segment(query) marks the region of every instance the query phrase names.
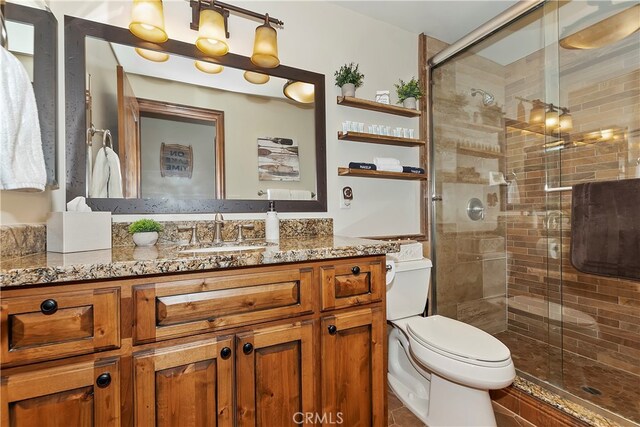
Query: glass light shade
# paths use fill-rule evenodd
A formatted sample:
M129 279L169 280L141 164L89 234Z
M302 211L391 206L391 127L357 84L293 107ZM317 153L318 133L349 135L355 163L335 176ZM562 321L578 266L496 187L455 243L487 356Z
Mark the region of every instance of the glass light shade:
M216 64L204 61L196 60L195 63L195 67L199 70L205 73L212 74L217 74L223 71L224 67L218 64Z
M267 83L270 79L270 76L266 75L266 74L249 71L245 71L244 74L244 78L249 82L255 84L263 84Z
M545 125L548 130L557 130L559 126L559 116L558 111L552 108L550 110L546 112L545 119Z
M567 112L562 112L564 113L560 115L559 120L559 126L561 131L564 132L569 132L573 129L573 125L572 116Z
M204 9L200 11L199 30L198 37L196 41L196 45L200 51L213 56L222 56L228 53L229 47L226 41L226 35L223 16L219 11L208 9Z
M165 62L169 59L169 55L163 52L159 52L146 49L139 48L135 48L136 53L140 56L148 60L155 62Z
M533 103L533 107L530 113L529 123L533 124L542 124L545 120L545 111L544 104L538 100L534 100Z
M587 27L561 39L559 43L564 49L590 49L599 48L621 40L640 30L640 3Z
M164 27L164 20L162 0L134 0L131 17L131 21L129 25L129 30L136 36L144 40L155 43L162 43L169 39Z
M256 28L253 52L251 59L252 63L263 68L276 68L280 63L278 56L277 37L277 33L275 29L269 25L268 21Z
M284 95L288 98L295 101L302 103L313 103L315 99L314 94L315 87L313 84L302 82L289 80L284 86L283 91Z

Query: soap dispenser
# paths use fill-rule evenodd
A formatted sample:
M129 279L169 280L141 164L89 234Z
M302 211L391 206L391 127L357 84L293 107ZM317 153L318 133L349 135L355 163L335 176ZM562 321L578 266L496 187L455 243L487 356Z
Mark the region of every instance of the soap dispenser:
M269 208L267 212L265 224L265 236L267 241L275 242L279 242L279 221L276 210L274 201L269 201Z

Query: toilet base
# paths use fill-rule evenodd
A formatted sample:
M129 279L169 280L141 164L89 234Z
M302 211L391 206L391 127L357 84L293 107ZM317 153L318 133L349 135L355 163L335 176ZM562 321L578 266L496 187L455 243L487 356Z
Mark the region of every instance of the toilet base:
M481 390L454 383L426 370L423 366L419 365L410 354L409 342L404 334L395 327L389 332L388 382L395 395L400 399L407 408L429 427L446 426L483 426L492 427L497 426L488 390Z

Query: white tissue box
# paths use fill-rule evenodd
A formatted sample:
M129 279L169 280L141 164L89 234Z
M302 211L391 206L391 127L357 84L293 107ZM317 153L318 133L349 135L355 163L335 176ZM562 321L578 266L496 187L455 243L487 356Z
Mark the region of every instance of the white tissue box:
M111 226L111 212L68 212L52 212L49 217L47 223L47 251L62 253L110 249L112 245Z

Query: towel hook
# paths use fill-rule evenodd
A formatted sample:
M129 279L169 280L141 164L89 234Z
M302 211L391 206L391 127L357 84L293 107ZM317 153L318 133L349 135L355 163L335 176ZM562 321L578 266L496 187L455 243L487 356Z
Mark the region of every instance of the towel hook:
M109 148L113 149L112 142L111 134L109 130L107 129L108 130L104 130L103 135L102 147L105 148L108 146Z

